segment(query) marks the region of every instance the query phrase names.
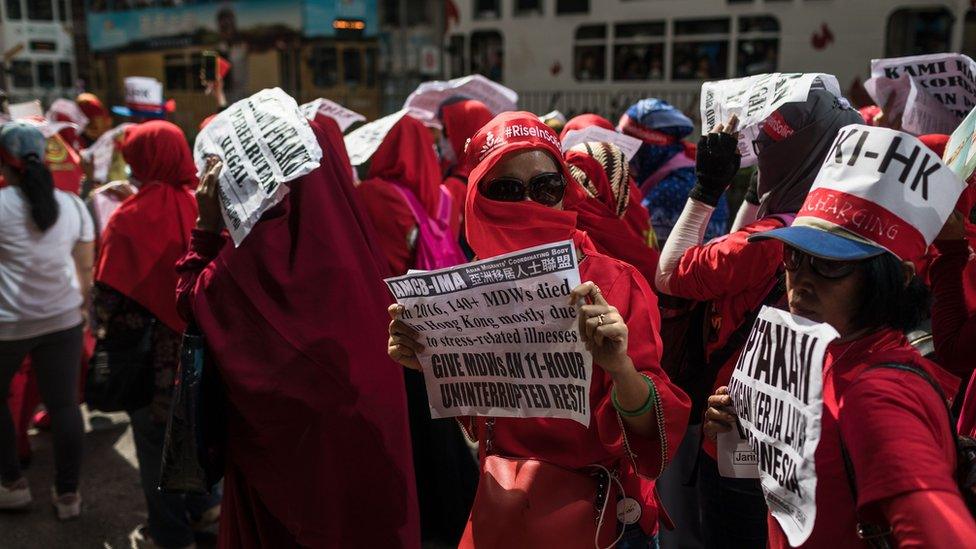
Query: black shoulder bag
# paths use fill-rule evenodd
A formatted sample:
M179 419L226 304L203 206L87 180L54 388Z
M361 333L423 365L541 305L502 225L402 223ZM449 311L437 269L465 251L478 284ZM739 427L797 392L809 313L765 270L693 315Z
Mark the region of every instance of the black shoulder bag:
M90 360L84 388L85 401L89 408L109 412L136 410L149 405L152 401L155 390L155 373L152 361L153 337L157 320L152 317L138 336L128 341L98 340Z
M867 369L886 368L910 372L922 377L936 392L945 405L949 420L949 429L956 443L957 461L955 473L955 480L970 514L976 517L976 495L973 491L976 486L976 441L971 437L959 435L949 405L941 388L924 369L912 364L886 363L871 366ZM878 549L889 549L897 546L890 537L892 531L890 525L884 526L864 521L857 510L857 536L872 547ZM858 497L854 466L841 435L840 446L846 475L856 510Z

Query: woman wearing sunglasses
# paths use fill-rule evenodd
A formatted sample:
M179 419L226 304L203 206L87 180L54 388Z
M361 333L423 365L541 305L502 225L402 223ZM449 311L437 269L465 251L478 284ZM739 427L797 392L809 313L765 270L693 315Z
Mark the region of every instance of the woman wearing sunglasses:
M585 298L588 304L579 307L580 329L595 362L590 393L591 417L588 428L567 419L543 419L471 417L461 421L470 435L480 443L481 480L462 547L589 547L596 539L602 548L621 537L617 547L653 547L658 518L653 479L660 474L677 446L687 418L687 398L671 384L659 365L661 350L656 299L643 277L630 265L598 253L585 233L577 230L577 214L563 209L564 200L573 200L579 186L566 186L571 176L562 158L557 134L529 112L512 112L500 115L474 135L466 150L466 161L471 168L465 215L468 241L480 259L547 243L573 239L578 249L582 283L570 296L575 304ZM391 306L389 355L408 368L421 369L416 355L423 350L415 332L399 319L399 305ZM616 521L618 502L631 511L621 514L622 522ZM595 472L611 472L612 478Z
M846 162L825 177L819 177L793 225L752 236L749 242L774 240L784 244L783 262L790 313L832 326L841 336L828 346L823 367L823 403L820 440L814 459L816 470L816 515L813 531L802 547L865 547L866 539L859 539L858 527L877 533L872 543L883 541L898 547L972 547L976 541L976 528L955 481L956 447L944 395L954 395L959 380L919 355L903 334L927 313L927 290L915 276L911 259L920 256L935 235L923 236L917 218L931 215L932 208L911 206L901 194L893 199L892 186L900 186L897 175L867 182L863 170L852 177ZM736 420L727 387L722 386L708 400L703 431L711 439L732 428ZM776 519L768 517L769 548L789 547L788 539ZM882 237L863 222L869 217L890 228ZM905 142L912 138L894 131ZM845 467L845 451L851 462Z

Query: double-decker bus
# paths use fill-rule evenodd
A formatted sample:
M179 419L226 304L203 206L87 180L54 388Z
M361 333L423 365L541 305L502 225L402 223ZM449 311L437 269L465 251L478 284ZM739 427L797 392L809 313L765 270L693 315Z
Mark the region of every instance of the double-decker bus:
M614 117L639 97L663 97L692 115L696 113L701 82L769 72L826 72L836 75L850 98L858 104L869 100L860 85L869 75L871 59L947 51L976 52L976 13L970 0L580 0L448 0L448 30L445 39L448 77L478 72L518 90L522 107L540 114L556 108L568 114L590 111Z
M12 102L40 99L46 103L58 97L69 96L76 92L76 75L70 4L67 0L4 0L0 5L0 66L5 69L0 77L0 86L8 95Z
M173 120L191 133L203 118L216 111L214 99L205 95L200 77L204 50L215 50L233 64L223 86L230 103L266 87L280 87L301 102L325 96L371 118L379 115L381 89L377 81L377 0L198 0L191 2L179 0L89 0L86 16L89 43L92 51L92 88L115 104L121 100L125 76L152 76L163 83L165 97L177 101Z

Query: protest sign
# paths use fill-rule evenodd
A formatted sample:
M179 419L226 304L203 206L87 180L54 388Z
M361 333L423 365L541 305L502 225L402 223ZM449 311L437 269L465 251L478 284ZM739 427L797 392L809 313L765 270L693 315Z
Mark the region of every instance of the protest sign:
M407 114L407 110L402 110L364 125L358 128L343 138L352 166L359 166L367 162L379 147L386 136L395 125Z
M736 422L735 428L730 431L718 434L716 442L717 446L717 463L720 476L728 478L738 478L755 479L760 478L758 466L758 455L750 443L747 435L740 422Z
M117 144L123 140L125 129L135 124L129 123L123 123L105 132L89 147L79 152L82 158L93 165L93 176L96 181L103 182L107 182Z
M630 161L638 151L642 145L642 141L631 136L596 126L589 126L585 128L568 132L562 140L562 151L564 152L581 143L592 142L605 142L614 144L623 152L627 160Z
M748 166L756 163L756 153L752 144L758 136L763 123L778 108L786 103L806 101L811 89L824 89L838 97L842 96L836 76L822 73L768 73L749 77L706 82L702 85L701 102L701 113L702 135L706 134L717 124L727 122L733 114L739 118L739 151L742 156L742 166Z
M59 117L75 124L79 132L84 130L87 126L89 122L88 118L81 110L76 102L63 98L59 98L52 102L45 116L47 120L53 123L59 123Z
M588 427L592 355L587 351L579 333L576 306L569 303L569 293L580 283L575 246L571 240L532 248L450 268L389 278L385 281L398 302L404 306L403 320L418 331L425 350L418 356L424 372L432 418L467 416L570 418Z
M763 306L736 365L729 387L732 402L750 445L756 452L762 488L771 514L779 522L792 546L801 545L811 534L816 518L816 491L817 483L815 453L820 440L823 397L823 366L827 345L840 335L832 327L807 320L778 309Z
M354 123L367 120L365 116L348 109L339 104L324 98L320 98L308 103L301 105L300 109L307 119L313 120L318 113L334 120L337 124L343 133Z
M968 180L976 168L976 128L976 109L973 109L952 133L944 151L943 160L950 169L963 180Z
M31 117L43 117L44 113L42 109L40 100L26 101L28 102L14 103L9 105L8 110L10 117L14 120Z
M426 123L436 120L440 105L446 100L456 96L461 96L482 102L495 115L504 112L516 110L518 96L516 92L481 75L473 75L446 81L431 81L423 83L413 92L408 97L403 106L413 116Z
M932 133L951 133L955 127L969 112L976 103L976 63L968 56L956 53L935 54L871 60L871 78L865 82L865 88L877 105L887 110L886 117L890 119L901 117L903 130L916 135Z
M313 132L294 99L278 88L264 90L235 103L215 117L198 135L194 149L194 159L202 176L207 156L216 155L222 159L223 165L219 181L219 193L225 223L236 245L240 244L265 211L279 202L287 192L285 183L307 174L319 166L323 152Z

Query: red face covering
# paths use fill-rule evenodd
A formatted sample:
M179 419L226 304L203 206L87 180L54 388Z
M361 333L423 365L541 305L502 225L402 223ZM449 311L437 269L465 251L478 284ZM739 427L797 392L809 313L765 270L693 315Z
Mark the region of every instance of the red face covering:
M430 215L436 215L440 197L441 174L432 138L422 123L408 116L404 116L389 132L371 159L366 183L373 179L399 183L409 189L419 200Z
M563 128L560 134L560 139L564 139L570 131L579 130L592 126L595 126L609 130L615 131L614 125L608 120L596 114L588 113L579 115L569 120Z
M459 168L463 168L463 158L466 142L479 130L493 118L491 111L481 102L474 100L463 100L442 107L440 115L443 131L451 146L459 163ZM468 174L455 170L456 175L466 176Z
M175 263L186 251L197 214L196 202L191 190L197 183L191 152L182 131L176 126L166 121L153 121L129 127L121 151L134 176L142 185L138 193L124 201L110 218L102 237L95 280L111 287L137 302L174 331L182 331L186 326L177 313L174 298L177 279Z
M479 258L487 258L538 245L571 239L576 236L576 212L548 207L528 200L521 202L505 202L490 200L477 191L482 178L497 164L506 158L523 151L540 150L550 154L568 183L574 181L562 158L558 137L552 129L540 121L538 117L528 112L508 112L499 115L475 134L468 146L466 160L470 172L465 215L467 241ZM563 205L567 207L582 198L577 193L578 185L568 185Z

